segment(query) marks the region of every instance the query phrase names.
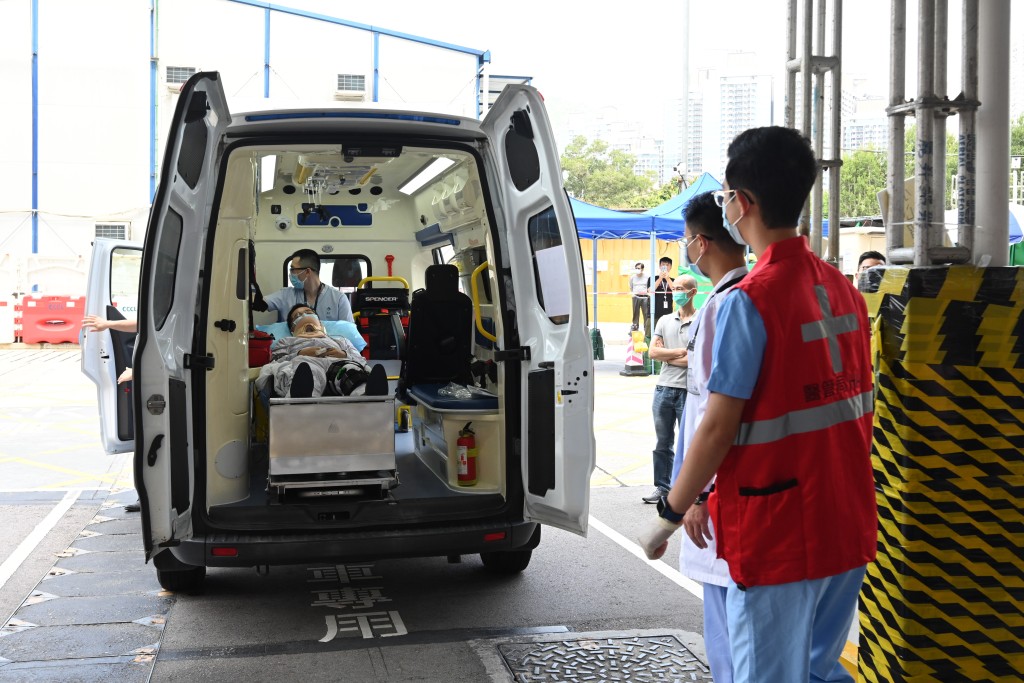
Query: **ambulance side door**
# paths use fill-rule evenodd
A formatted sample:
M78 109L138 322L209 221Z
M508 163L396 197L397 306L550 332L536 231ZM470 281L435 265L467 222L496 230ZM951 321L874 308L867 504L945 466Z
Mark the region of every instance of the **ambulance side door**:
M142 507L143 538L148 559L165 548L192 537L192 510L194 486L195 420L205 419L205 413L194 404L192 387L197 373L204 373L212 359L202 350L197 351L194 336L196 319L200 316L201 271L216 191L219 153L230 116L217 72L196 73L182 88L169 130L157 192L151 210L145 244L141 279L138 334L135 353L136 428L135 479Z
M506 86L482 123L490 142L489 154L498 173L496 187L504 219L517 327L523 350L521 382L521 456L526 518L585 535L588 516L590 479L596 451L593 428L594 368L588 329L583 267L574 218L563 185L557 148L540 94L530 86Z
M117 384L117 378L132 365L132 356L136 337L135 333L115 330L89 331L84 329L80 332L81 362L82 371L97 387L97 400L99 408L101 443L107 453L121 453L134 450L134 426L132 381ZM87 285L86 314L112 321L136 319L142 252L141 244L98 237L94 242Z

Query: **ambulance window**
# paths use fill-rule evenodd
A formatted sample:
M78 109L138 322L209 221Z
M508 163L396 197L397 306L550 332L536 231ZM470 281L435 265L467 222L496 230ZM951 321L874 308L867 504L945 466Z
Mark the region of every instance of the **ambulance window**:
M549 208L530 218L528 224L528 231L533 257L535 279L539 304L554 324L566 324L569 319L569 289L568 268L565 257L565 251L553 207Z
M136 248L127 248L117 247L111 253L110 276L110 284L109 288L111 299L108 303L119 311L128 319L135 319L137 315L137 307L141 261L141 250Z
M340 255L328 257L321 255L321 269L320 278L322 282L328 282L343 292L348 293L355 291L362 279L372 275L371 265L368 257L361 255Z
M183 222L182 216L169 208L161 227L156 261L152 283L153 317L156 330L161 329L170 311L173 300L177 260L182 232Z

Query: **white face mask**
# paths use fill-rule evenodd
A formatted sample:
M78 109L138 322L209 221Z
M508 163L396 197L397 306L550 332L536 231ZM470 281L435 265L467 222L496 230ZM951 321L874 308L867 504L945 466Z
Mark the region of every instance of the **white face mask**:
M736 224L729 221L727 214L727 205L731 202L738 196L738 192L731 197L731 199L722 206L723 225L726 230L733 241L740 245L747 246L748 244L743 238ZM745 216L741 215L737 220L737 224Z

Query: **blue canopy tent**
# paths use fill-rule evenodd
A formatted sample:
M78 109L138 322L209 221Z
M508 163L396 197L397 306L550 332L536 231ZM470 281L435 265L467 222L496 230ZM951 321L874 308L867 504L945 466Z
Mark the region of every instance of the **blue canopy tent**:
M657 252L657 239L672 240L683 240L685 224L684 211L689 202L694 196L707 191L721 189L721 184L708 173L704 173L680 194L660 205L639 214L617 211L593 205L570 197L570 203L576 222L578 237L582 239L650 239L650 274L655 271ZM593 252L593 323L597 324L597 289L596 285L597 263L596 242Z
M653 217L647 215L617 211L593 205L570 197L570 203L575 219L579 239L650 239L652 244L652 260L655 252L654 221ZM593 281L592 293L593 299L593 325L597 324L598 293L597 288L597 248L595 240L593 251L592 273Z
M723 189L721 183L708 173L705 172L679 194L660 205L643 213L655 218L655 227L663 236L678 230L678 235L673 237L662 237L666 239L682 239L685 222L685 210L690 201L696 196L705 192Z

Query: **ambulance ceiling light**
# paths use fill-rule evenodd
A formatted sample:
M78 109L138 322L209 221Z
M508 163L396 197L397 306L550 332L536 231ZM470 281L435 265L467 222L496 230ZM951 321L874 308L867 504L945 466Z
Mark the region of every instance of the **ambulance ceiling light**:
M428 183L454 164L452 159L445 157L438 157L432 161L416 173L408 180L397 188L402 194L411 195Z

